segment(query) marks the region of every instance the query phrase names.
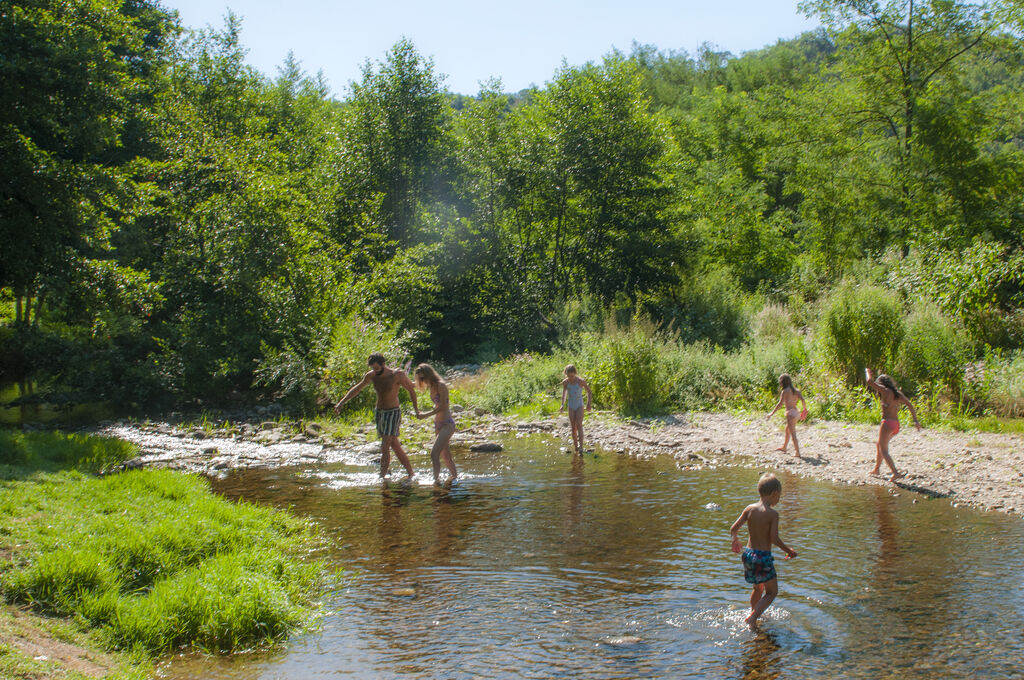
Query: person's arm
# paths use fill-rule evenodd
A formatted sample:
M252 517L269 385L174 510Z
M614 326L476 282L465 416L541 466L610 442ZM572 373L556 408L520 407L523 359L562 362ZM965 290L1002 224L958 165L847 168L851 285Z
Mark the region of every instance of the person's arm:
M563 380L561 384L562 384L562 394L560 412L564 411L566 407L567 391L567 380Z
M801 392L797 390L797 394L802 405L801 420L807 417L809 411L805 400Z
M877 393L882 394L887 388L884 387L875 382L874 375L870 368L866 368L866 386L873 391Z
M342 406L361 392L371 381L374 373L370 371L365 374L363 379L355 385L335 404L334 408L335 414L339 413Z
M779 408L783 402L783 392L780 391L779 398L775 406L771 412L766 416L766 420L771 418L771 417Z
M918 430L923 429L920 423L915 409L909 399L904 396L902 400L906 405L910 411L912 415L915 425Z
M777 513L772 519L770 528L771 534L771 542L780 548L791 558L796 557L797 553L786 545L778 535L779 517Z
M416 390L414 385L405 372L401 371L397 371L398 374L397 379L400 387L404 388L409 394L414 410L418 415L419 411Z
M591 410L592 396L592 391L589 385L586 381L581 378L580 380L587 393L587 399L586 410L589 411Z
M749 507L746 507L737 520L733 524L730 531L732 538L732 543L731 548L734 553L742 552L742 548L738 534L741 527L746 523L749 511Z
M449 411L449 393L447 385L443 382L438 384L438 402L432 410L422 413L417 412L417 417L422 419L432 416L442 411Z

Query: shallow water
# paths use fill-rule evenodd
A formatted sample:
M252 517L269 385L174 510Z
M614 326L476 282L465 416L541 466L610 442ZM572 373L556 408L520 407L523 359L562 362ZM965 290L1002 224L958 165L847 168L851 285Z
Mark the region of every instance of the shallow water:
M220 494L293 509L318 521L333 540L325 559L346 571L323 600L326 614L319 629L272 653L217 659L194 657L177 660L163 671L171 678L297 678L345 676L363 678L622 678L1019 677L1024 647L1024 599L1018 586L1024 555L1024 522L1001 515L980 513L880 487L836 486L784 475L781 535L800 555L794 560L777 560L781 593L756 633L745 628L749 594L738 557L729 551L729 526L745 505L755 500L758 471L738 468L683 472L668 458L642 461L606 453L573 459L558 450L558 441L530 437L508 440L504 454L455 452L456 464L467 474L449 491L425 483L380 485L371 458L321 467L239 471L212 482ZM412 457L417 471L430 469L425 455Z

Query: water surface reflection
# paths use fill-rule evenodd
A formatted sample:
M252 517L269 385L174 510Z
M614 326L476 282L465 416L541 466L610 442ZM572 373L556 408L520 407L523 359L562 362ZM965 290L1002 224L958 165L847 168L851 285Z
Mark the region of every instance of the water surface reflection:
M742 625L748 594L738 559L729 552L729 524L753 497L758 471L733 469L682 472L668 459L642 461L606 454L578 459L559 453L556 442L530 438L512 441L506 454L457 452L465 479L449 489L412 484L332 484L332 478L359 479L369 471L352 467L239 471L213 483L221 494L287 507L317 520L332 539L328 560L348 570L325 600L328 613L320 629L269 655L219 660L187 659L167 669L169 677L239 678L372 677L446 678L657 677L813 678L824 677L1013 677L1024 649L1020 628L1024 604L1014 578L1024 558L1024 528L1019 520L953 508L946 501L919 501L880 487L850 488L784 476L783 537L801 553L796 560L779 563L781 594L757 633ZM419 470L430 466L423 455L413 460Z

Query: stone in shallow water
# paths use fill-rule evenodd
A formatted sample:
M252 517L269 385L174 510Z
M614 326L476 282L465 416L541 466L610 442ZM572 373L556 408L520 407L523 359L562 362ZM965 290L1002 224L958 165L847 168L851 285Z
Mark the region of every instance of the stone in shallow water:
M503 451L503 446L499 443L491 441L470 445L470 450L474 452L499 452Z
M408 587L406 588L400 588L394 589L390 592L393 596L402 597L415 597L417 593L415 588Z
M605 638L601 641L605 644L611 646L628 646L637 644L641 642L641 638L634 636L625 635L627 636L622 636Z
M719 504L711 502L703 506L704 510L714 511L722 509Z

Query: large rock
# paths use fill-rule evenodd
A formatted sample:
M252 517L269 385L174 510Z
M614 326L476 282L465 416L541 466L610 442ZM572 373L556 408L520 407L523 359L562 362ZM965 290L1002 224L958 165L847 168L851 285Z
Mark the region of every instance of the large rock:
M503 447L500 443L492 441L487 441L471 445L470 450L474 452L499 452L503 451Z

